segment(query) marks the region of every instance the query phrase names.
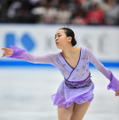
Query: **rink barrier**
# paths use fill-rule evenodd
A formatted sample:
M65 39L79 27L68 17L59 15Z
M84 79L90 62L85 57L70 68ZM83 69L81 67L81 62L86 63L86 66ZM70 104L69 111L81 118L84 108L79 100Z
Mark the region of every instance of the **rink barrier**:
M19 67L21 66L22 68L22 66L27 67L42 67L55 68L55 66L48 64L36 64L23 61L7 61L9 60L5 61L0 60L0 67L16 67L14 66ZM119 66L119 62L107 62L101 61L104 66L107 67L111 67L118 68ZM94 67L94 65L90 63L89 66L89 67L93 68L91 67Z
M31 54L40 56L45 55L52 53L57 53L61 50L57 49L57 48L55 44L55 37L56 31L60 28L65 26L63 25L57 25L37 24L0 24L1 31L0 32L0 48L7 47L8 49L10 45L14 45L21 48L25 50ZM104 61L119 61L119 38L118 40L119 32L119 27L113 26L106 26L108 27L102 26L85 26L73 25L69 25L64 27L70 27L75 33L75 37L77 41L77 43L76 47L84 47L89 48L98 59ZM0 54L2 54L2 51L0 51Z

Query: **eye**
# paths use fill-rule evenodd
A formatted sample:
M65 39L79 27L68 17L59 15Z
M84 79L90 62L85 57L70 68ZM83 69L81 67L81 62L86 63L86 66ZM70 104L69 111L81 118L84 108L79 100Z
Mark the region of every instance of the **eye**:
M56 37L59 35L55 35L55 40L56 38Z
M62 36L60 35L59 33L58 37Z

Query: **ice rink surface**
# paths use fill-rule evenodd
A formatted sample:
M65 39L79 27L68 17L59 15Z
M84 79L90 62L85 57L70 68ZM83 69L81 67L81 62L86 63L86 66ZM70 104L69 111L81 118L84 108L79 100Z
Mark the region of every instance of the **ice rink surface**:
M60 84L63 79L63 78L60 72L55 68L51 68L29 67L1 67L0 70L0 120L57 120L57 107L53 105L51 98L51 95L55 93ZM94 94L95 94L94 99L88 111L83 120L119 120L119 97L115 97L114 92L110 90L107 90L107 85L109 84L109 80L100 73L100 72L93 68L91 68L92 78L93 81L95 85ZM109 68L114 74L119 80L119 68Z

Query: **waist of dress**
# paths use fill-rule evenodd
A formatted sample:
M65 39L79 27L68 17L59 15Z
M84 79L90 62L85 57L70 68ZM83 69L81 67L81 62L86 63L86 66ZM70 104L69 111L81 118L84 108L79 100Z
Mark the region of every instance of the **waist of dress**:
M80 88L89 87L91 85L92 81L91 82L91 77L90 72L88 76L86 79L85 79L81 81L69 81L65 79L65 82L66 86L72 89L76 89Z

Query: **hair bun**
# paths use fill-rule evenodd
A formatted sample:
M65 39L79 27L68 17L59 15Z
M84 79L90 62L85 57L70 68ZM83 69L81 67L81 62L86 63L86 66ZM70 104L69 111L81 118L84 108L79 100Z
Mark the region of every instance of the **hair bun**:
M71 44L72 42L72 46L75 46L77 43L78 42L74 39L76 38L72 39Z

